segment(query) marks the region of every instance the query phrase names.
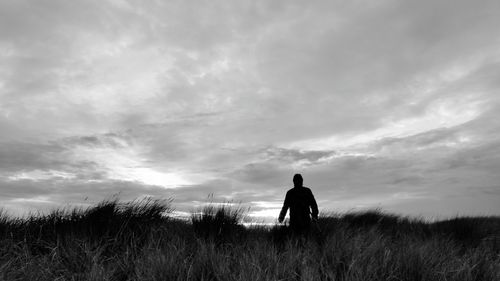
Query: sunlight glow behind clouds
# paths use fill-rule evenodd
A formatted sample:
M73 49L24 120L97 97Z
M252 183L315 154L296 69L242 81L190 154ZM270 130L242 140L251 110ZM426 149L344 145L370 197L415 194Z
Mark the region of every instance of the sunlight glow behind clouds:
M95 163L102 167L106 172L107 178L116 180L135 181L148 185L155 185L167 188L176 188L185 185L195 184L183 175L181 171L163 172L147 166L147 160L140 156L141 147L128 146L126 145L120 148L115 147L111 148L79 147L73 150L74 157L78 159Z
M164 173L153 170L149 168L139 168L135 167L127 168L115 167L110 173L110 178L119 180L136 181L149 185L154 185L161 186L169 188L178 188L184 185L189 185L193 183L185 179L177 173Z

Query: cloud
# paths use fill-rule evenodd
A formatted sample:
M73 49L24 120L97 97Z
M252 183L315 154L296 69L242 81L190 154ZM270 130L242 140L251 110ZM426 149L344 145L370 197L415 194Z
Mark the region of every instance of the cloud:
M93 150L106 149L117 150L126 148L132 145L126 137L117 135L111 134L80 136L76 136L44 142L23 142L19 141L15 142L0 142L0 159L1 157L0 166L1 172L7 172L11 173L38 170L59 170L65 172L78 173L82 173L89 169L98 169L98 164L90 157L84 158L74 154L80 149L86 149Z
M116 0L112 1L89 1L69 4L65 2L4 1L0 4L0 189L10 190L13 185L38 195L37 184L58 191L37 203L63 201L73 195L59 185L78 186L90 194L103 195L123 183L133 195L149 188L177 193L179 205L185 206L208 193L215 193L222 198L239 198L251 202L279 202L294 173L301 172L322 201L322 206L370 205L379 202L402 209L400 202L422 202L456 193L465 198L474 189L490 192L497 179L493 171L497 166L498 122L500 57L497 26L500 22L498 2L443 1L406 3L394 1L367 3L363 1L310 3L299 1L212 1L208 3L177 1L143 3Z
M291 149L280 148L276 147L276 148L272 147L266 151L266 152L270 159L277 159L286 161L297 162L302 161L311 162L315 162L324 158L330 157L336 154L332 151L303 151Z

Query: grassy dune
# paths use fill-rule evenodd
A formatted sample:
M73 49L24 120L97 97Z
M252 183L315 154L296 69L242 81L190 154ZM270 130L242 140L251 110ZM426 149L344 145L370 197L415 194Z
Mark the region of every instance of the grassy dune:
M89 209L58 210L48 215L16 219L0 213L0 280L434 280L500 280L500 217L460 217L434 223L430 223L376 211L335 215L321 218L308 238L289 235L286 226L244 228L240 223L245 211L227 206L209 206L201 213L192 215L191 222L177 220L169 217L170 208L169 201L144 200L127 203L107 200Z

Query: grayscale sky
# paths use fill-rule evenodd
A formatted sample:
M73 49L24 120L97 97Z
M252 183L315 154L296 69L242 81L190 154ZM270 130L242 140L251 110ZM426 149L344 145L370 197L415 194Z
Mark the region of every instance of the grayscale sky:
M12 213L91 204L117 194L124 200L149 196L173 199L178 213L191 211L213 194L214 201L231 200L251 206L251 215L276 217L287 189L291 188L293 173L303 173L305 185L312 189L322 212L378 207L391 212L432 217L492 214L500 215L500 1L276 1L132 1L0 0L0 205Z

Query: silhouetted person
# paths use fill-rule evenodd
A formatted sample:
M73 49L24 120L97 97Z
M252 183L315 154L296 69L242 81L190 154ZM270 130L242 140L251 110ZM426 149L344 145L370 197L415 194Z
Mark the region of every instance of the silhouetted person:
M290 209L290 226L293 231L297 233L304 233L309 231L311 223L311 215L313 220L317 220L318 216L318 209L316 201L310 189L303 186L303 177L299 174L295 174L293 178L294 187L287 192L283 206L278 219L279 223L283 222L289 207Z

